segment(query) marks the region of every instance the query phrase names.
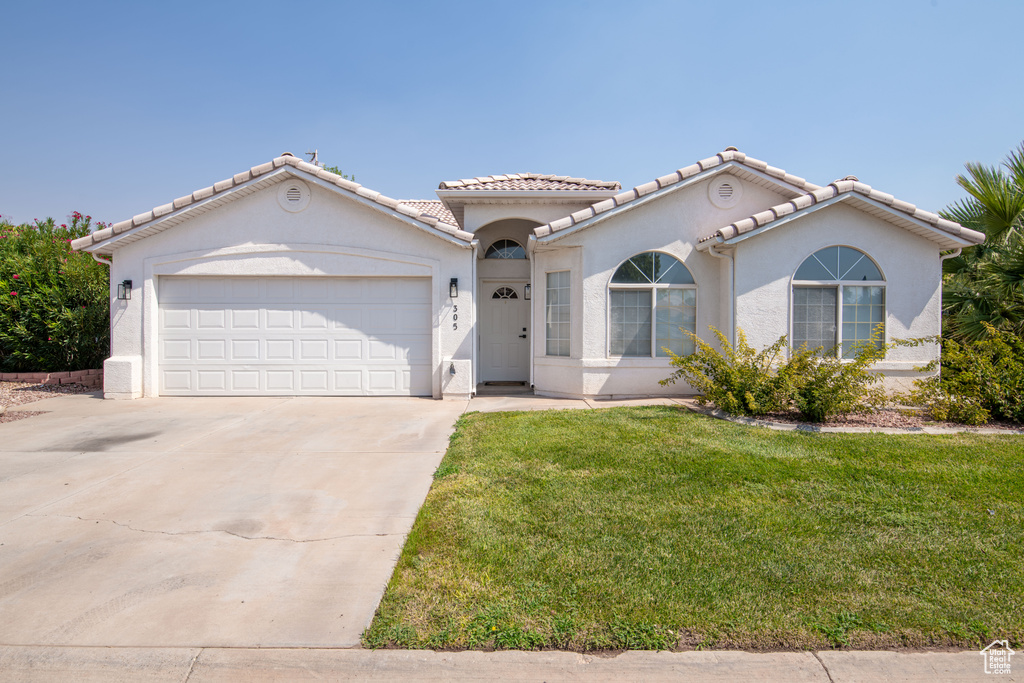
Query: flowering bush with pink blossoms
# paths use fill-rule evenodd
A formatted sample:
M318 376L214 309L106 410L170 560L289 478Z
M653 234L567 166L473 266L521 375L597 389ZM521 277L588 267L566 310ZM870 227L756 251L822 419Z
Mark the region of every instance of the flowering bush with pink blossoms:
M69 223L58 224L52 219L22 224L14 224L0 216L0 372L52 372L99 368L109 353L109 273L107 267L94 261L89 254L71 251L70 240L89 234L94 227L105 227L102 223L93 224L91 217L75 212L68 218Z

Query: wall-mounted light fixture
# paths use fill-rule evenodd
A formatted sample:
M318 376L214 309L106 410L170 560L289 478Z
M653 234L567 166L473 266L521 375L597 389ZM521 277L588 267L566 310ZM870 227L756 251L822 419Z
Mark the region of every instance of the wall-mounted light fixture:
M456 374L456 368L452 362L450 365L449 371L450 375L455 376Z
M450 283L449 294L450 292L450 297L454 299L458 297L458 278L451 278Z
M133 285L132 280L125 280L117 285L117 300L130 300Z
M525 284L524 289L524 300L531 300L531 296L532 288L531 284Z

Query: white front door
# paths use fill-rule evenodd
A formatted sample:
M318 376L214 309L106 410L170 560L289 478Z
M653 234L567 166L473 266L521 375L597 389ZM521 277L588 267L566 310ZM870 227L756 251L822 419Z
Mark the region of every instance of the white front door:
M529 381L529 337L528 326L530 302L523 299L523 283L502 285L488 285L481 288L485 298L481 303L481 364L480 381Z

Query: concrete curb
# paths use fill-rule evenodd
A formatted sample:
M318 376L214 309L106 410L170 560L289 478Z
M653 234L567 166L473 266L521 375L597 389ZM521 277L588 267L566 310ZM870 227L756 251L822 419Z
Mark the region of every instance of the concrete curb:
M0 646L0 681L185 681L189 683L346 680L399 681L477 681L500 680L531 681L664 681L834 683L897 681L928 683L940 681L987 681L983 659L977 651L945 652L834 651L757 653L738 651L649 652L634 651L612 656L550 651L442 652L419 650L200 648L147 648ZM999 681L1021 681L1020 676L1012 673L999 676Z
M966 433L984 435L1024 435L1024 429L1015 429L1011 430L973 427L966 426L957 428L939 427L926 427L909 429L880 427L826 427L807 424L785 423L762 419L731 415L719 409L700 405L691 399L680 399L676 401L693 412L741 425L763 427L778 431L799 431L817 433L859 433L948 435Z

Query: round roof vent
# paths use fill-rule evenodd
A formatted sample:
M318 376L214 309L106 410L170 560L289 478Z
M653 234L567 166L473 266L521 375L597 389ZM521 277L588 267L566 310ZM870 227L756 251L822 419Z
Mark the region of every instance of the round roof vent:
M725 176L714 179L709 183L708 190L708 195L709 199L714 206L724 209L734 207L742 196L743 186L739 179L730 175Z
M292 178L282 182L278 192L278 201L281 207L289 212L296 213L302 211L308 206L311 196L310 190L307 184L300 180Z

